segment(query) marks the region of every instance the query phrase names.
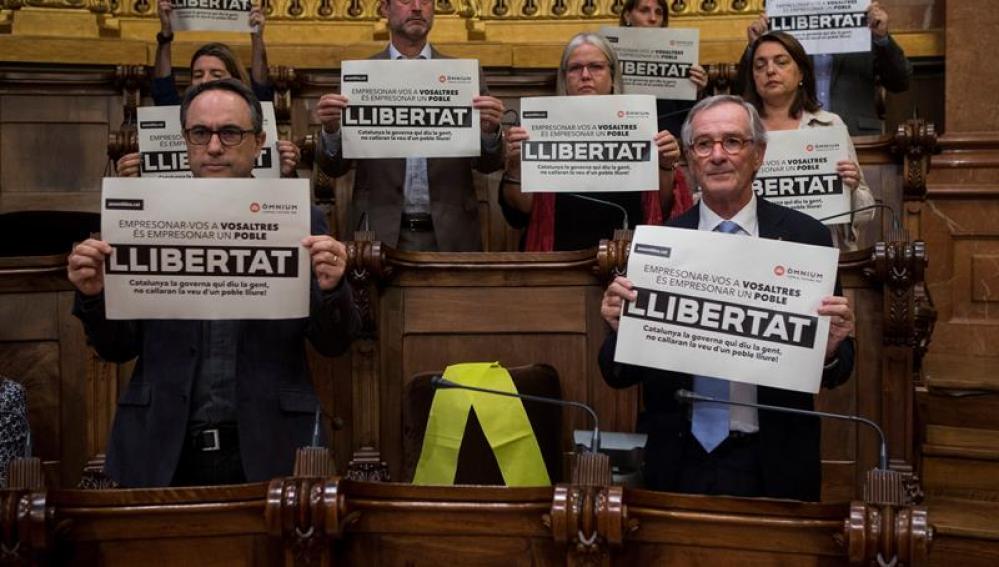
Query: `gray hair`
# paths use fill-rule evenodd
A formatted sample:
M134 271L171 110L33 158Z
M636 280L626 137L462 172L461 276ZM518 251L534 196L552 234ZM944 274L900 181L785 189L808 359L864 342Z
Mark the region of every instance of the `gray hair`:
M682 126L681 138L686 149L692 147L693 141L693 128L692 123L697 114L708 109L725 104L735 104L746 110L749 119L753 142L758 146L766 144L767 140L766 129L755 107L739 96L729 95L716 95L704 99L697 103L689 112Z
M612 78L612 94L623 94L623 86L618 58L616 52L609 42L601 35L590 32L581 32L572 37L564 48L557 75L556 96L566 96L567 73L568 61L575 49L584 44L594 45L607 57Z

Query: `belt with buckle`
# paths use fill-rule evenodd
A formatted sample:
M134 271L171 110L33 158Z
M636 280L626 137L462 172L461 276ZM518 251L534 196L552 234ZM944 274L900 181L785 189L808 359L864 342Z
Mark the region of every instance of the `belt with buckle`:
M433 230L432 218L430 214L424 213L417 214L402 214L401 224L402 228L406 229L413 232L427 232Z
M224 448L229 449L238 445L238 429L234 427L224 427L220 428L210 428L201 430L190 435L189 442L190 446L196 450L207 452L219 451Z

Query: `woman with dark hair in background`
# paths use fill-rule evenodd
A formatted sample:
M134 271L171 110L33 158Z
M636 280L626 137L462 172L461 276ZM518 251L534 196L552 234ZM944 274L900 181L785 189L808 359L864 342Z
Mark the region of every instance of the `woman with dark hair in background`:
M668 130L659 131L655 139L659 156L659 189L651 191L587 193L581 196L568 193L523 193L520 184L520 158L522 142L529 137L524 127L514 126L505 135L507 163L500 189L499 201L507 222L516 228L527 228L522 248L526 251L551 251L584 249L596 246L600 239L611 238L615 229L622 227L622 212L614 204L625 209L631 226L638 224L661 224L664 220L680 214L692 205L692 197L682 174L675 166L680 156L678 142ZM585 32L573 37L564 49L557 77L556 94L560 96L608 95L622 92L620 71L616 54L605 38L597 34ZM594 198L614 205L594 202L587 198Z
M248 21L253 28L251 35L251 71L248 75L241 61L230 47L222 43L214 42L203 45L193 54L190 64L192 86L208 81L230 78L234 78L249 86L260 101L273 101L274 91L269 81L266 51L263 39L265 17L259 5L252 5ZM157 36L156 66L151 89L151 96L156 106L180 105L181 101L173 72L171 47L174 37L170 18L173 8L171 0L159 0L157 5L161 28ZM286 140L277 140L282 177L293 177L300 158L300 150L293 142ZM126 177L140 176L140 154L136 152L123 155L115 165L119 176Z
M622 9L619 20L619 25L623 27L668 27L668 6L666 0L626 0ZM658 130L669 130L674 136L679 137L681 127L690 109L697 101L662 99L657 98ZM707 86L707 73L701 65L693 65L690 71L690 79L696 86L699 94Z
M757 38L751 46L748 58L752 72L752 81L747 82L744 98L757 108L768 131L775 131L836 126L845 126L838 115L822 110L816 96L815 76L811 60L800 43L792 36L783 32L768 32ZM852 192L851 210L875 204L874 199L863 175L852 140L847 136L849 159L838 162L837 171L844 183ZM834 239L840 248L851 250L857 247L857 226L874 218L873 210L854 216L852 224L835 225L832 231Z

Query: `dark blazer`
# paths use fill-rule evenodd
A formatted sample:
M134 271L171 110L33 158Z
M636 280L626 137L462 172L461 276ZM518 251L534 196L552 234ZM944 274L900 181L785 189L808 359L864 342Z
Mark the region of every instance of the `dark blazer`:
M605 382L616 389L642 383L644 391L645 410L643 428L649 436L646 448L646 485L653 490L676 491L682 448L690 433L689 406L680 404L672 397L678 388L693 390L693 377L689 374L615 363L614 356L617 336L612 332L602 344L599 361ZM760 496L815 501L820 499L821 480L820 457L820 424L817 418L760 411L758 415L764 492ZM831 235L827 227L808 216L757 197L757 209L760 237L832 247ZM757 387L758 403L813 410L813 396L809 394L766 387ZM848 379L852 370L854 354L852 338L841 343L837 353L838 362L822 374L823 387L835 387ZM699 222L699 207L695 207L667 225L696 230Z
M887 43L884 47L872 42L872 51L864 53L837 54L833 58L832 78L830 92L830 106L827 110L839 115L844 121L851 135L881 135L883 128L882 120L878 117L874 102L874 97L876 80L890 92L901 92L908 89L912 72L912 68L903 51L890 35Z
M193 382L197 374L202 337L202 320L107 320L105 316L103 297L85 298L78 293L73 312L83 323L88 340L102 360L121 363L137 358L132 377L119 400L108 444L105 473L125 487L169 486L177 467L186 436ZM291 474L296 448L310 444L318 399L313 388L306 359L305 338L321 353L332 357L343 352L360 329L360 317L346 282L331 291L322 292L313 277L309 317L300 319L240 321L237 340L236 407L242 462L247 481L256 482ZM329 231L320 210L312 208L312 234L325 234Z
M875 104L875 87L878 82L889 92L902 92L908 90L913 68L900 47L889 34L887 43L882 46L872 41L871 52L835 54L833 58L830 91L830 107L823 109L841 116L851 136L870 135L881 135L883 128L883 123L877 112ZM744 93L752 78L752 63L749 59L751 45L746 48L740 62L734 93Z
M500 140L490 153L484 145L480 157L444 158L427 158L427 166L432 220L439 251L482 251L482 245L476 194L471 170L487 173L499 170L504 164L503 144ZM350 230L354 230L365 213L377 239L390 246L397 246L404 200L406 159L357 159L352 200ZM321 142L317 157L317 164L324 173L332 177L339 177L349 172L354 160L343 159L342 148L332 157ZM489 92L480 68L480 93L485 95ZM375 59L389 59L389 52L387 48L370 58ZM446 58L433 49L432 58Z

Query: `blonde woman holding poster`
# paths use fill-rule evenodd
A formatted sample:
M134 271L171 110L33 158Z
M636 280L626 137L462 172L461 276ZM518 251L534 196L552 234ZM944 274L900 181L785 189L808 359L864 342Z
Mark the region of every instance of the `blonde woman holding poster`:
M692 206L692 198L681 171L674 168L681 154L676 138L667 130L659 131L655 138L659 156L659 190L638 192L601 192L579 195L568 193L526 193L521 190L520 179L521 144L529 137L524 127L513 126L506 135L506 168L500 188L499 201L505 217L512 227L527 229L522 247L525 251L550 251L583 249L596 246L600 239L611 238L615 229L622 227L622 217L626 216L632 224L658 224L680 214ZM619 65L613 49L604 37L593 33L579 33L571 39L564 50L558 72L556 94L562 96L609 95L622 93Z
M816 96L816 84L812 62L799 42L789 34L782 32L768 32L755 40L750 49L748 60L751 64L753 80L747 83L744 98L756 107L768 131L776 131L845 125L838 115L822 110ZM853 143L848 137L849 160L840 161L836 168L844 184L852 190L851 208L855 210L874 204L874 198L864 178ZM836 225L832 230L836 245L845 250L857 249L858 226L875 218L871 210L854 216L852 223Z

